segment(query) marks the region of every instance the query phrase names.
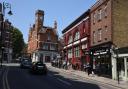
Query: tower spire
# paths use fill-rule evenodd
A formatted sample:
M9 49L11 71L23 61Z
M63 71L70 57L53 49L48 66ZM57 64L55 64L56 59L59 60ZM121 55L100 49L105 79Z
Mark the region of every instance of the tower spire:
M55 19L54 24L54 29L57 34L57 21Z

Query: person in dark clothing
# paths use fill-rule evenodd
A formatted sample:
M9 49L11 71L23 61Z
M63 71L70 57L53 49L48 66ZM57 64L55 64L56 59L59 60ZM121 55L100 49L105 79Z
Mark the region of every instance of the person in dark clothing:
M89 77L89 73L90 75L92 71L91 68L90 64L87 64L86 68L87 68L88 75Z

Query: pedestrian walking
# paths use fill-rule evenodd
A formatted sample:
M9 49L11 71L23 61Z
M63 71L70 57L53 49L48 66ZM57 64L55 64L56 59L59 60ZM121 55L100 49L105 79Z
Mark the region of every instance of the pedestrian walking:
M86 67L88 73L88 77L92 72L91 67L89 63L88 63Z
M86 73L86 64L85 65L84 63L83 68Z

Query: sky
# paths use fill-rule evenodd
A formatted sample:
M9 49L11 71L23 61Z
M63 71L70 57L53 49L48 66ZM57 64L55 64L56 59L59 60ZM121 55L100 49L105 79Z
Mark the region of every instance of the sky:
M44 17L44 26L48 26L52 27L54 26L54 22L56 19L58 26L58 31L60 38L62 35L62 30L72 23L75 19L76 19L91 7L97 0L0 0L0 2L10 3L13 14L14 15L10 16L6 13L10 10L7 7L5 10L5 19L7 19L11 22L13 26L18 28L22 33L25 41L27 44L28 38L28 34L30 26L34 24L35 22L35 14L36 10L43 10L45 14Z

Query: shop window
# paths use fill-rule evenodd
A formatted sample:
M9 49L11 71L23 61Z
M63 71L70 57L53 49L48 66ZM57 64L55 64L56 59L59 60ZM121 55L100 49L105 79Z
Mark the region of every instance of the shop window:
M118 60L118 67L119 71L124 71L125 70L124 67L124 60L125 59L121 58L116 59Z
M88 48L87 47L87 43L83 43L82 45L82 49Z
M72 49L69 49L68 52L68 58L72 58Z

